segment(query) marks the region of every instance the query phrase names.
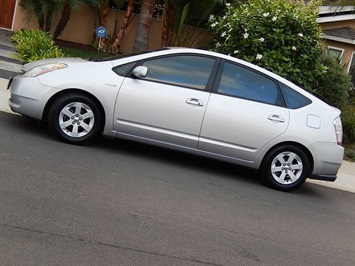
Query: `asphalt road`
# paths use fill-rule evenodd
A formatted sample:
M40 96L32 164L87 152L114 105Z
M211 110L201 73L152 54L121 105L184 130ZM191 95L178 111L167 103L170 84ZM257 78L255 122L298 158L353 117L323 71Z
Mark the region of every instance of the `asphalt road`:
M263 186L256 175L251 171L228 164L126 141L100 138L95 142L86 146L67 145L54 140L46 127L16 115L0 112L0 265L215 265L355 265L355 194L307 183L295 192L285 193L272 190Z

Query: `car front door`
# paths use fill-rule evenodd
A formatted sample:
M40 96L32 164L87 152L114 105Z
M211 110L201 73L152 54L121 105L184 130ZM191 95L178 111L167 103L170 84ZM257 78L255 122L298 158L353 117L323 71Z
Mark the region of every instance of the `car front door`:
M201 150L225 156L247 161L252 161L260 149L267 143L274 138L282 134L287 129L289 121L289 110L283 107L283 100L276 83L271 79L263 75L245 67L232 63L226 62L223 67L219 84L215 92L211 95L201 130L201 135L198 148Z
M212 81L211 73L215 66L216 62L214 58L195 55L175 55L144 60L141 65L147 70L146 76L138 78L131 76L125 78L120 89L116 103L114 127L118 133L142 138L159 142L182 146L190 148L197 148L198 139L203 118L210 95L209 87Z

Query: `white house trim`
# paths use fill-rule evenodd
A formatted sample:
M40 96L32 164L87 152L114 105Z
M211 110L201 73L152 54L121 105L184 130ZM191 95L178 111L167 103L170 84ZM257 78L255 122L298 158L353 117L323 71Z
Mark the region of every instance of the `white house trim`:
M322 37L325 39L339 42L344 43L355 45L355 40L353 40L345 38L339 37L328 35L324 33L323 32Z

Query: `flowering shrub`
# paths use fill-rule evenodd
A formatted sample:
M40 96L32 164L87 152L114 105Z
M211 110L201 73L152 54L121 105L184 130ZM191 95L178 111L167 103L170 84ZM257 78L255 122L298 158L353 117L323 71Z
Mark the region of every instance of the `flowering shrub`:
M238 6L227 5L226 14L222 17L210 16L209 21L210 30L213 34L212 41L212 50L240 58L268 69L306 88L316 91L315 85L314 81L318 75L323 75L326 69L321 63L320 57L323 51L323 47L321 41L321 31L316 21L319 6L321 1L312 1L307 5L302 1L266 0L251 0Z

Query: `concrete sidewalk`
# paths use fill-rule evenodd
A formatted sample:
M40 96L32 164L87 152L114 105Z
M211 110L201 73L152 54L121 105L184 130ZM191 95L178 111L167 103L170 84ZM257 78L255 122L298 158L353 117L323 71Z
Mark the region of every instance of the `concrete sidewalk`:
M333 188L347 191L355 193L355 163L350 162L346 161L343 161L342 165L339 171L337 180L334 182L329 182L307 179L307 183L308 182ZM8 112L12 113L8 105L8 101L10 94L8 90L6 90L8 82L7 79L0 78L0 111Z

